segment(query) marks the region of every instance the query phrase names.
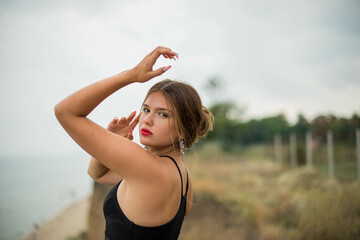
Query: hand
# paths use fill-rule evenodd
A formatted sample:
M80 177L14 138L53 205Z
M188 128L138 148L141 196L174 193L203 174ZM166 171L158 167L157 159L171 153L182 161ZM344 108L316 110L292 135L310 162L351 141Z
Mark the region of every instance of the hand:
M153 78L162 74L168 70L172 66L162 67L154 71L153 67L156 61L160 56L161 55L165 57L165 58L177 60L175 59L178 58L178 54L172 51L171 49L163 47L158 47L149 54L136 66L132 69L129 71L132 71L134 75L133 75L135 83L136 82L145 82Z
M138 124L139 120L141 114L135 117L137 111L133 111L127 118L123 117L119 119L120 118L114 118L109 124L107 128L107 130L108 130L123 137L130 139L128 140L133 140L133 137L132 132L136 125Z

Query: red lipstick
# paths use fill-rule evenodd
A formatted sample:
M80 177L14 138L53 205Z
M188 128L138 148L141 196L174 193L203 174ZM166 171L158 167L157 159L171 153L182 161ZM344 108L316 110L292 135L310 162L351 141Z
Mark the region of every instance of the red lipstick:
M145 136L148 136L153 134L148 130L149 129L144 128L141 129L141 134Z

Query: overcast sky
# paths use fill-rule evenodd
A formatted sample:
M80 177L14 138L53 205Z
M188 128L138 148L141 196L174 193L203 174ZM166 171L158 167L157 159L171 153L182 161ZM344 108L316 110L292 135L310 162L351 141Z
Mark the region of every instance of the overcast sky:
M53 108L56 103L74 91L91 83L130 68L137 64L145 55L158 45L167 46L179 53L180 58L177 62L160 60L156 67L170 65L174 67L163 76L145 84L134 84L110 97L90 115L93 120L104 126L115 116L126 116L133 110L138 110L148 88L156 82L166 77L187 82L198 89L205 105L209 106L214 100L203 87L208 78L216 76L224 81L224 87L216 100L231 100L246 109L244 119L264 117L284 113L290 121L294 121L298 113L302 113L310 120L317 115L330 113L347 117L360 112L360 1L334 0L291 1L287 0L261 1L218 0L214 1L178 0L142 1L138 0L108 1L64 1L34 0L30 1L0 0L0 155L22 154L68 154L81 151L64 132L54 117Z

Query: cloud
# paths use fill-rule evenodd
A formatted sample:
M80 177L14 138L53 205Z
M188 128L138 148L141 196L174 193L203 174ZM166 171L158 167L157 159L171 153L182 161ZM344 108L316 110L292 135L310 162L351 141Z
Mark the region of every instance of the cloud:
M180 54L180 61L172 62L173 68L163 76L188 82L198 89L206 104L211 104L211 99L203 88L204 82L210 77L216 75L225 80L227 88L223 91L223 98L228 98L247 108L248 117L259 117L284 111L293 120L300 111L309 116L325 111L348 115L359 110L360 70L359 23L359 3L355 1L326 1L322 0L299 2L281 0L275 1L237 1L233 0L195 1L108 1L100 3L96 1L0 1L0 72L1 76L0 105L2 116L0 123L0 147L2 151L9 150L16 152L19 146L26 152L41 152L39 146L46 145L50 151L71 151L74 146L62 131L53 116L52 109L57 101L74 91L90 83L134 66L141 58L157 45L170 46ZM148 88L160 78L150 83L131 86L108 99L90 117L104 126L115 115L125 114L139 107ZM156 68L170 63L166 60L159 60ZM69 142L59 146L60 141ZM32 136L39 136L35 141ZM53 136L57 139L48 141ZM23 124L25 117L27 125Z

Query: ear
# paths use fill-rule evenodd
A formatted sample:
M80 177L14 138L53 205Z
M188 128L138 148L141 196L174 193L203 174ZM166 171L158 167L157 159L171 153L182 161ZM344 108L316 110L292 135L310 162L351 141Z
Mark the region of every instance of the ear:
M181 130L179 126L177 131L178 135L178 140L181 141L179 140L184 139L184 135Z
M179 130L179 140L184 139L184 134L182 134Z

